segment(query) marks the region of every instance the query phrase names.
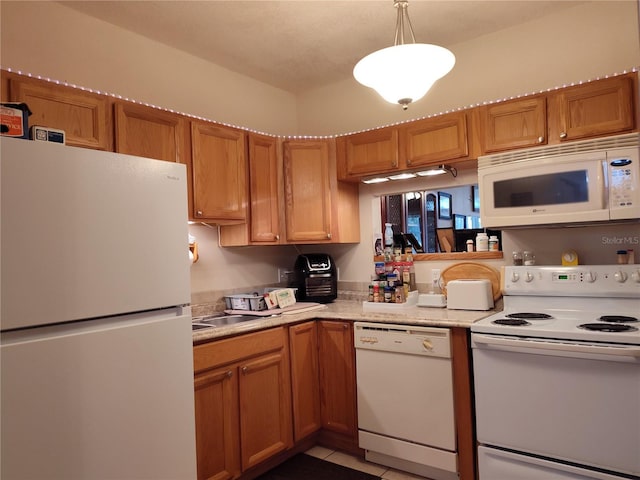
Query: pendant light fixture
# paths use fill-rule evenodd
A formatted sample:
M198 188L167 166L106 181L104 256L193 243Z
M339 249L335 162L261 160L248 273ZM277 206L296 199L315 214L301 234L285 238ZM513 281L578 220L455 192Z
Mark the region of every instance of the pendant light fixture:
M394 46L388 47L374 52L361 59L354 68L353 75L358 82L377 91L387 102L400 104L405 111L410 103L421 99L436 81L450 72L455 63L455 57L452 52L445 48L430 44L415 43L414 33L408 15L408 0L394 0L394 6L397 10L397 17ZM405 33L408 33L410 42L405 42Z

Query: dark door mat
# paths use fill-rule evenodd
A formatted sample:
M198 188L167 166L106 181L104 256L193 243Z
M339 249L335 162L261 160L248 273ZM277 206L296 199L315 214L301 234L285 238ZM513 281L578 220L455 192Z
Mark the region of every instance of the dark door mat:
M381 478L367 473L355 470L301 453L291 458L285 462L259 477L255 480L379 480Z

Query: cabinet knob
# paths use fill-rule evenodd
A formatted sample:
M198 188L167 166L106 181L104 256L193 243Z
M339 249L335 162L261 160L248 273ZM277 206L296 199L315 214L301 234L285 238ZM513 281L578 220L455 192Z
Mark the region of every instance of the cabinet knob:
M198 216L202 216L203 214L203 212L199 210L196 212L197 217Z
M346 324L343 324L343 329L345 329L345 330L349 328L348 324L344 323Z
M544 141L544 136L539 136L538 139L538 143L543 143Z
M567 133L565 132L561 132L559 136L561 137L559 138L565 139L563 138L567 138Z
M278 241L280 240L280 237L277 233L275 236L275 240Z
M243 366L241 370L243 374L246 374L248 372L248 368L247 366Z
M227 378L231 378L233 376L233 372L229 370L229 371L226 372L226 376Z
M332 234L330 233L327 234L327 239L331 239L332 238Z

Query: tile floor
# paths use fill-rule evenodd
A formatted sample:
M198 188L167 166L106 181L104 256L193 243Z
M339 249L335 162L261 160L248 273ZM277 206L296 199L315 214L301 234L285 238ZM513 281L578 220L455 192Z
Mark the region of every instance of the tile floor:
M429 480L422 477L392 469L388 467L365 461L359 458L342 452L336 451L320 446L315 446L304 453L318 458L350 468L368 473L372 475L378 476L385 480Z

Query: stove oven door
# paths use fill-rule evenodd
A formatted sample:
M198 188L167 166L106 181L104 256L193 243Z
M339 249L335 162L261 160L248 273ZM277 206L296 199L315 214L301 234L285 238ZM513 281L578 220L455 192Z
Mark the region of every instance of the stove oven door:
M472 333L472 339L478 442L488 446L495 446L628 475L640 475L640 356L640 346L597 344L522 338ZM480 468L481 479L485 478Z

